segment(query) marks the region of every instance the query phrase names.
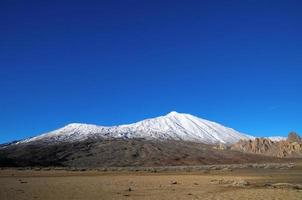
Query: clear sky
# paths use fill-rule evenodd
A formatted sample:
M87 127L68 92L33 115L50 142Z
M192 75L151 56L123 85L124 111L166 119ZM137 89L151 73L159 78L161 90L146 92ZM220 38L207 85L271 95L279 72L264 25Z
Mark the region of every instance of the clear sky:
M302 134L302 4L300 0L272 1L259 0L249 1L197 1L132 0L70 1L60 0L44 1L0 0L0 143L32 136L61 127L72 122L92 123L102 125L115 125L133 122L146 118L164 115L172 110L188 113L223 124L243 132L258 136L285 135L293 129Z

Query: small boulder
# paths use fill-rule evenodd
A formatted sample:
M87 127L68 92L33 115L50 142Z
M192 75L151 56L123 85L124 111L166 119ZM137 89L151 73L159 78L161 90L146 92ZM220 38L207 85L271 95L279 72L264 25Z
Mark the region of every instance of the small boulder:
M249 185L249 182L248 182L244 180L234 180L232 184L232 186L240 187L244 187Z

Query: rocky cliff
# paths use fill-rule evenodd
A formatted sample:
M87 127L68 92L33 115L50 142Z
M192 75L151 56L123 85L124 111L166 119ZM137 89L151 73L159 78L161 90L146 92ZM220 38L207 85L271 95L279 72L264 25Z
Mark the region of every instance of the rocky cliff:
M298 134L294 132L290 132L286 140L277 141L273 141L267 138L257 138L253 140L241 140L231 146L231 150L236 150L247 153L252 153L265 155L283 158L284 157L302 157L302 141Z

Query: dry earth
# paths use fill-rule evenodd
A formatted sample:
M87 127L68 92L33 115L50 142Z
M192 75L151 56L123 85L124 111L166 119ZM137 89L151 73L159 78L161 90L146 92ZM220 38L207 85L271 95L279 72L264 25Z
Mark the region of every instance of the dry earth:
M155 173L139 171L140 172L126 172L74 171L57 170L43 171L7 169L0 170L0 200L23 200L39 199L43 200L54 199L66 200L67 199L99 200L104 199L148 199L152 200L167 199L241 199L293 199L302 200L302 162L297 162L293 168L253 168L235 169L225 168L218 170L202 170L191 172L186 172L182 171L176 172L159 172Z

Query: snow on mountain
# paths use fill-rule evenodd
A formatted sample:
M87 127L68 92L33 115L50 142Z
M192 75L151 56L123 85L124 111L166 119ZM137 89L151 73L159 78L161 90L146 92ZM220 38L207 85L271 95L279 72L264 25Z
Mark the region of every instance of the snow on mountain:
M276 142L284 140L287 140L287 137L275 136L270 136L272 137L268 137L266 138Z
M79 141L89 139L123 138L136 138L153 139L164 140L169 139L198 142L210 144L222 143L231 144L236 142L241 139L253 139L254 137L241 133L233 129L225 127L217 123L206 120L187 114L178 113L174 111L164 116L148 119L132 124L109 127L74 123L54 131L35 137L24 140L18 143L27 143L36 142L51 143L66 142Z

